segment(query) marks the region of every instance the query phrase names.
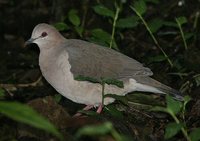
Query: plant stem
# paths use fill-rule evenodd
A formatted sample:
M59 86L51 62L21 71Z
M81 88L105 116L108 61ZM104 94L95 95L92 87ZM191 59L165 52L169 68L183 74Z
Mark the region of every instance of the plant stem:
M177 18L175 19L179 28L181 35L182 38L184 43L185 50L189 49L188 48L185 38L181 25Z
M105 87L105 83L102 79L101 86L102 84L102 103L101 101L103 107L104 105L104 93Z
M161 47L156 39L150 29L147 23L143 18L141 14L133 7L131 5L131 8L138 16L142 21L149 33L151 37L156 45L161 51L166 58L171 67L173 67L173 63L172 62L164 51Z
M191 141L190 137L189 137L187 132L185 128L183 127L181 127L181 130L183 134L187 140L187 141ZM173 112L169 112L169 113L173 118L177 124L180 124L180 122L176 116L175 116Z
M122 139L118 132L113 128L112 127L111 133L114 138L115 139L117 140L115 141L122 141Z
M109 47L112 48L114 39L115 32L116 26L116 21L117 21L120 10L120 7L118 6L116 6L116 11L113 23L112 28L112 32L111 39ZM116 5L117 5L117 4L116 3Z
M196 29L197 27L200 15L200 14L199 10L197 13L196 11L194 23L193 25L193 28Z

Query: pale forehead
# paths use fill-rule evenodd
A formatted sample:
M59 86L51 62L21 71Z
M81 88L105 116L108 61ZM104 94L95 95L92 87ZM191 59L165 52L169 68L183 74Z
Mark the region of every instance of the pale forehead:
M34 29L32 33L32 34L36 34L44 32L55 32L56 29L54 27L47 24L41 23L43 24L38 24Z

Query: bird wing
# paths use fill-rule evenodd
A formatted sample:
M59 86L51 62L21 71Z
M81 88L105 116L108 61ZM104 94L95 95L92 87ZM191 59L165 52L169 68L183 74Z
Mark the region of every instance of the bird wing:
M120 53L109 48L98 45L84 41L75 39L69 39L64 45L69 57L68 59L71 66L71 71L74 76L75 77L80 75L86 77L90 77L95 79L108 78L123 80L127 78L134 78L134 76L149 76L153 75L152 71L149 68L143 67L143 65L137 61L131 58Z

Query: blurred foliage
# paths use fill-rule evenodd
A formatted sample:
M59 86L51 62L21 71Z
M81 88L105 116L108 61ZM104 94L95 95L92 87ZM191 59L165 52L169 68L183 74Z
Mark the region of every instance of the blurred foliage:
M94 83L106 84L111 85L111 84L116 86L120 88L123 88L124 86L123 81L118 80L111 78L102 78L98 79L86 76L78 75L75 79L75 80L82 81L88 81Z
M5 95L4 90L0 88L0 99L3 99Z
M0 101L0 113L16 121L24 123L37 128L40 129L45 130L45 131L50 133L56 136L61 140L63 139L62 135L59 132L55 127L55 126L51 124L48 120L41 116L34 110L30 107L24 104L23 104L16 102ZM2 95L3 91L4 90L0 89L0 95Z
M84 135L92 136L99 135L105 135L109 133L111 134L113 138L117 141L130 141L130 138L129 138L118 133L114 128L112 124L113 123L107 122L104 123L100 125L96 125L86 126L82 128L77 131L76 137L79 138Z
M200 139L200 128L195 128L197 129L193 129L190 135L191 141L199 141Z
M69 28L69 27L66 23L62 22L59 22L53 25L60 31L68 30Z
M158 111L168 113L170 115L171 115L175 122L171 122L167 124L165 134L165 139L169 139L176 135L179 131L182 131L183 134L187 140L188 141L194 141L191 139L191 135L194 136L194 133L197 138L199 138L200 137L199 133L198 133L195 131L191 132L189 136L188 134L187 127L186 128L185 121L185 108L187 104L191 99L189 96L185 96L184 98L184 102L177 101L172 98L171 96L167 95L166 97L167 107L161 107L157 106L152 109L152 111ZM182 116L182 122L177 116L179 112L179 115L181 112Z
M101 29L93 29L91 32L92 37L88 40L94 43L95 43L105 46L109 46L109 44L111 40L111 35L107 32ZM117 45L115 41L114 40L113 46L116 47L117 47Z
M183 24L187 23L187 19L184 17L179 17L175 19L177 23L180 30L181 35L184 43L185 49L186 51L188 49L187 42L186 44L186 39L183 31L181 27Z
M96 13L102 16L114 18L115 13L114 15L114 13L115 12L109 9L103 5L102 4L100 5L94 6L93 8Z

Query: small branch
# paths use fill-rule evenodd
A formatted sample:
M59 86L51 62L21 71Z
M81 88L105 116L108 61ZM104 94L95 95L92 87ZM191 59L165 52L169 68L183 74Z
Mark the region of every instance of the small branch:
M193 25L193 28L196 29L197 27L200 15L200 14L199 10L197 13L196 11L194 23Z
M179 28L181 35L182 38L184 43L185 50L189 49L188 48L185 38L185 36L180 23L177 18L175 19Z
M30 86L34 87L39 83L42 78L42 76L41 76L35 81L30 83L20 84L0 84L1 89L2 88L8 89L11 88L20 87L24 88L22 87L30 87Z
M105 82L103 82L103 79L101 84L102 86L102 102L101 103L103 108L104 106L104 97L105 91L104 93L105 89Z
M181 130L183 134L187 140L187 141L191 141L190 137L189 137L187 132L185 128L183 127L181 127ZM178 118L172 113L174 112L169 112L169 113L173 118L177 124L180 124L180 122Z
M116 21L117 21L120 10L119 6L116 4L116 11L114 19L112 28L112 32L111 39L109 47L112 48L114 39L115 32L116 26Z
M173 63L172 62L164 51L161 47L156 39L150 29L147 23L143 18L141 14L133 7L130 8L137 14L137 15L142 21L149 33L154 42L158 48L163 54L166 58L171 67L173 67Z

